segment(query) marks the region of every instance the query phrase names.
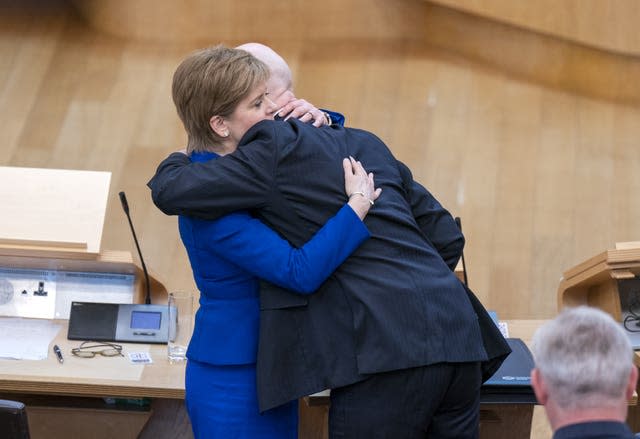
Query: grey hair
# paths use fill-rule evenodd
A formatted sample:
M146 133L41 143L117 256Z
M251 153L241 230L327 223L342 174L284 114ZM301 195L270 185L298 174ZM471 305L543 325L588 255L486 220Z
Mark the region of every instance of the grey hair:
M538 329L533 337L532 350L536 366L548 386L549 394L561 408L571 410L597 407L616 403L625 396L625 391L633 363L633 351L624 329L603 311L585 306L567 309Z

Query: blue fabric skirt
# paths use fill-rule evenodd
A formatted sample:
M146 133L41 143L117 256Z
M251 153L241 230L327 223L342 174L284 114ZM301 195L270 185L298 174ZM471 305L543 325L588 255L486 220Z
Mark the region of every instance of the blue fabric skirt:
M195 439L296 439L298 426L298 403L294 401L260 414L258 409L255 364L220 366L187 360L185 384L186 390L185 402Z

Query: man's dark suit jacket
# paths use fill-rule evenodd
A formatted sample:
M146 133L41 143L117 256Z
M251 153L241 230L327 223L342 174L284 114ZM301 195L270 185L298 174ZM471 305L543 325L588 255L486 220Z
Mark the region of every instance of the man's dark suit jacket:
M304 395L357 382L371 374L444 362L486 361L492 357L500 360L489 364L488 375L510 350L482 306L454 275L453 270L461 253L464 240L452 217L426 189L414 182L408 169L396 160L383 142L369 132L336 126L317 128L292 120L287 122L263 121L252 127L242 140L236 152L214 161L192 164L183 154L173 154L161 164L149 184L155 204L166 214L181 214L213 219L236 210L253 209L267 223L295 246L303 244L346 202L342 159L351 155L362 162L366 170L374 173L376 185L383 192L364 220L372 236L311 296L301 296L270 285L264 285L261 292L261 319L258 361L259 406L265 410Z
M638 435L634 435L626 424L622 422L610 421L588 421L580 423L567 425L557 430L553 435L553 439L633 439L638 437Z

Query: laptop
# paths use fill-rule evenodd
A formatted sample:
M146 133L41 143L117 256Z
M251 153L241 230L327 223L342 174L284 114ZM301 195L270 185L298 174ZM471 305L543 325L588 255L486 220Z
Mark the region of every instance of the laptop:
M534 363L532 355L525 343L520 338L507 338L506 340L512 350L495 374L486 381L481 388L481 402L488 403L525 403L527 404L536 403L536 399L531 386L530 373L534 367Z

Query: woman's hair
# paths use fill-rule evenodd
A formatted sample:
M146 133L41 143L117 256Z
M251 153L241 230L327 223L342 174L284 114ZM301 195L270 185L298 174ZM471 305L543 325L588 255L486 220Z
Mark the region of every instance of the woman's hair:
M601 407L614 404L624 397L626 387L633 365L633 351L627 336L621 326L606 313L597 309L583 306L563 311L559 316L545 324L534 334L532 348L536 366L548 385L549 390L560 407L570 410Z
M187 152L210 150L212 146L220 144L224 138L217 135L210 126L210 118L216 115L226 117L231 115L241 100L245 98L254 87L267 80L269 76L269 67L246 51L219 46L199 50L189 55L180 64L173 75L172 95L178 114L188 134Z

